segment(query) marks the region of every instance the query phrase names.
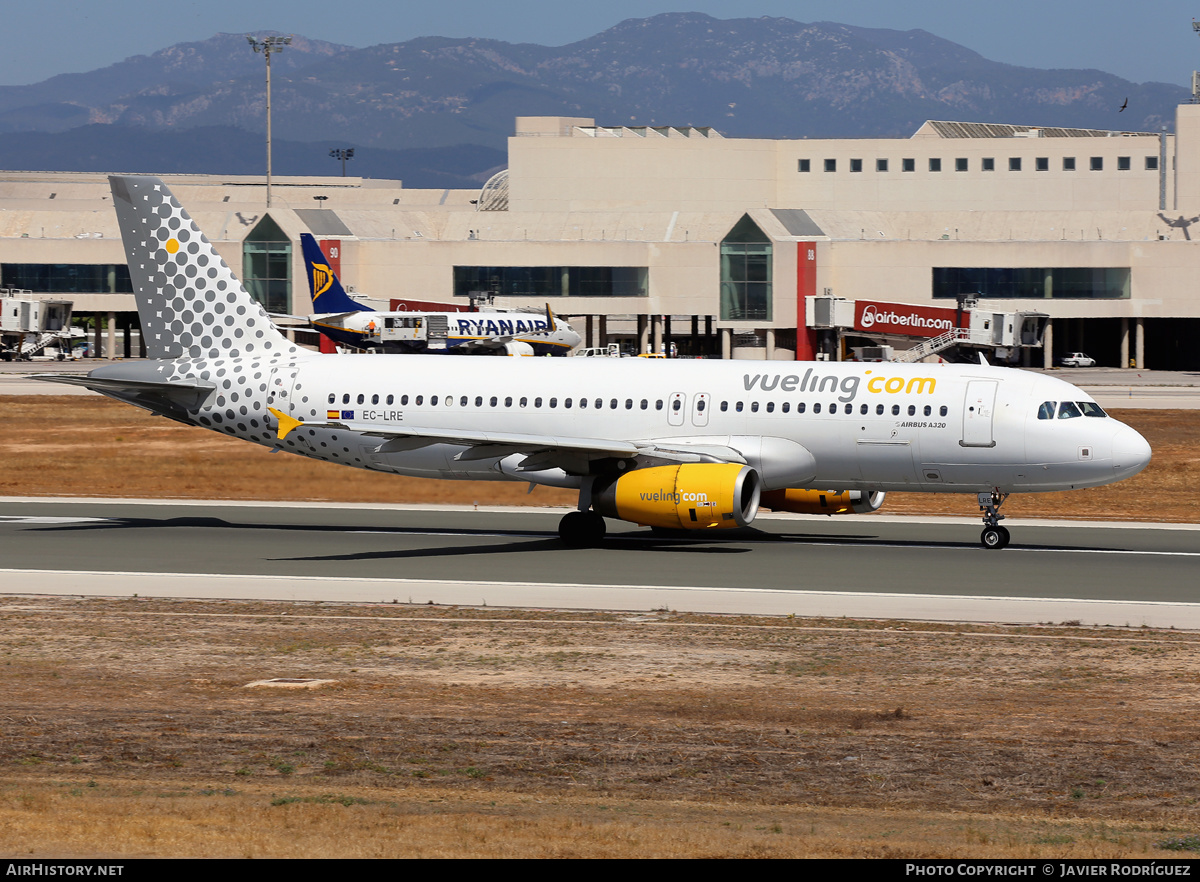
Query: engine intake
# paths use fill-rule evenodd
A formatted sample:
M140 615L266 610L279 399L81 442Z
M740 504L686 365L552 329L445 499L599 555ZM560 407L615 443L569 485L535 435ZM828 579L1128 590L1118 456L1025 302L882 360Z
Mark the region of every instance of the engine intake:
M593 491L593 508L602 515L649 526L677 529L731 528L748 526L757 514L762 484L757 472L746 465L725 463L686 463L684 464L646 467L629 472Z

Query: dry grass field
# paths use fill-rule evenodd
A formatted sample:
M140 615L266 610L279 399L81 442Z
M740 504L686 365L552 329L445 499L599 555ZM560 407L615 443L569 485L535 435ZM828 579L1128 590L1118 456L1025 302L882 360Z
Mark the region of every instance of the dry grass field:
M9 597L0 597L0 851L8 856L497 857L1181 857L1164 846L1199 833L1200 634L1059 625L1020 627L725 617L306 604ZM572 503L569 494L508 484L458 484L381 476L268 452L99 398L5 398L0 494L386 502ZM1149 437L1156 459L1145 473L1114 488L1011 499L1006 514L1195 521L1200 412L1131 411L1117 414ZM973 498L895 494L884 510L976 514ZM329 680L316 688L248 685L271 677Z
M10 598L0 603L0 853L12 856L443 857L1180 857L1161 846L1198 832L1196 756L1200 635L1110 628L937 626L919 624L641 614L566 613L309 604ZM271 677L328 680L317 688L248 685Z

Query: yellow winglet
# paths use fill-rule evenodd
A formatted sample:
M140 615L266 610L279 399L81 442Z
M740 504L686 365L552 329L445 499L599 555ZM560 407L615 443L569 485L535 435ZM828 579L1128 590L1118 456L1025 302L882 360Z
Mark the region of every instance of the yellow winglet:
M292 417L287 415L272 407L268 407L269 412L277 418L278 423L277 432L277 436L280 440L284 440L288 434L298 427L302 425L302 422Z

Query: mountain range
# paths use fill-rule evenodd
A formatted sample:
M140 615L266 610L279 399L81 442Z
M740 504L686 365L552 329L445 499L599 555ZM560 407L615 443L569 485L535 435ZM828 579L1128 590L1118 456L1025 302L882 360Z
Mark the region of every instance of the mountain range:
M907 137L927 119L1145 131L1173 126L1174 106L1191 98L1184 87L1158 83L1136 84L1097 70L1042 70L1003 64L921 30L901 31L771 18L720 20L699 13L674 13L629 20L579 42L556 48L481 39L422 38L360 49L296 36L285 50L272 55L273 166L277 174L338 174L341 165L328 156L333 147L355 147L348 174L402 179L412 187L476 187L506 162L505 143L516 116L557 115L593 117L601 125L710 125L727 136L775 138ZM221 34L200 42L180 44L88 73L61 75L33 85L0 87L0 167L15 170L183 172L256 175L264 171L265 65L243 35Z

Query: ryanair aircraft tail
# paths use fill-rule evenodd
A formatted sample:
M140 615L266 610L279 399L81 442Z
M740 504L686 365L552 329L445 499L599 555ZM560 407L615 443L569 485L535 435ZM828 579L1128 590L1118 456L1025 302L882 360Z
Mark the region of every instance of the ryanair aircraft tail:
M348 313L374 310L350 298L345 292L340 282L330 266L327 258L313 236L308 233L302 233L300 237L314 312L320 314Z
M216 359L294 354L298 348L278 332L259 303L254 300L160 178L148 176L109 176L148 356L155 359L173 358Z

